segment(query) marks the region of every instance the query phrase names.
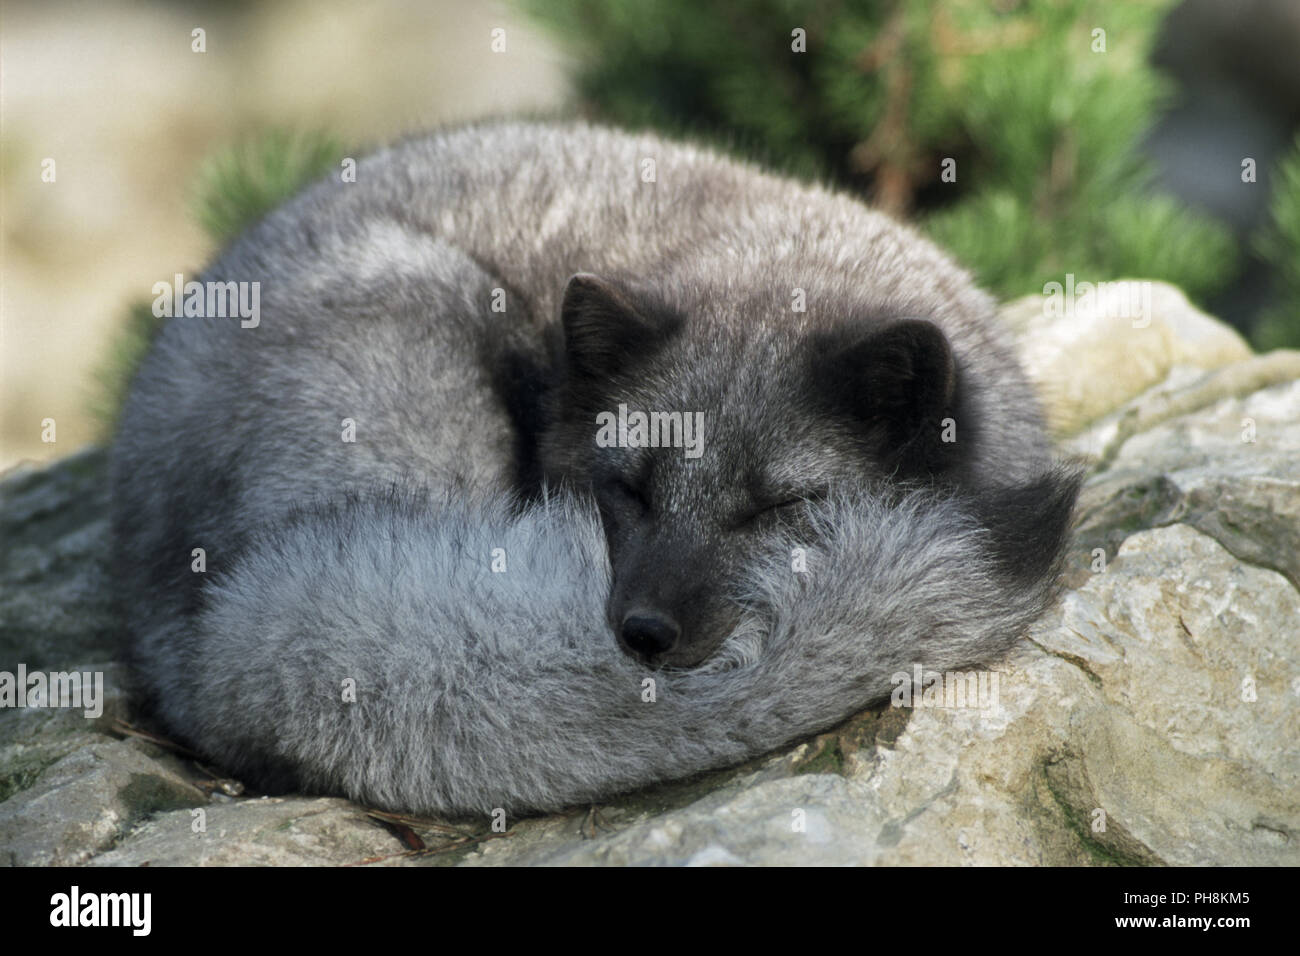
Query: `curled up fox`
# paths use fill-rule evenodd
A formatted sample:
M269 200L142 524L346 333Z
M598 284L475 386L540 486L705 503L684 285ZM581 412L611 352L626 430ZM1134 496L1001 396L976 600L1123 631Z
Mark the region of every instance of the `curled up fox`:
M984 665L1004 653L1053 597L1079 478L1053 461L1038 405L990 300L947 256L914 232L845 195L777 177L698 147L586 125L501 122L465 127L402 143L358 162L355 182L323 179L253 226L205 270L206 282L258 284L258 318L179 314L167 320L133 381L112 455L116 555L142 701L173 736L262 789L341 793L370 805L424 813L548 810L746 759L831 725L889 694L893 673Z

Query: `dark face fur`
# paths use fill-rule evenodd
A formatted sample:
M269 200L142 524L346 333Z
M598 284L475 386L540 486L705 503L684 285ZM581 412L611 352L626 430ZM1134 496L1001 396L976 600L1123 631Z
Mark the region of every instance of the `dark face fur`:
M570 281L562 306L564 339L556 360L562 374L541 452L548 479L591 487L605 527L614 580L606 609L612 631L625 649L653 665L694 666L715 652L740 619L735 573L771 544L771 532L781 526L800 531L807 501L873 481L933 480L957 473L956 446L940 442L941 420L958 409L957 372L945 337L929 322L901 320L848 321L827 331L803 331L790 322L711 324L666 308L629 285L580 274ZM631 412L680 413L703 425L690 452L684 447L601 447L597 440L599 415L617 416L621 404Z

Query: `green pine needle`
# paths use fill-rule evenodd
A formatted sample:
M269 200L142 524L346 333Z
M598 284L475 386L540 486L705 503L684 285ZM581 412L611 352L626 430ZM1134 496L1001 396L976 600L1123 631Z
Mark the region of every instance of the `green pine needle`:
M1276 291L1278 302L1264 314L1252 334L1253 345L1261 351L1276 348L1300 348L1300 136L1278 169L1274 181L1271 205L1271 225L1257 243L1258 251L1274 268L1277 282Z
M343 151L337 139L320 132L295 132L276 128L256 138L225 149L208 159L200 168L195 192L194 215L201 226L219 243L227 242L311 182L321 177L341 160Z
M341 161L343 149L337 140L323 132L298 132L276 129L216 153L201 166L194 194L193 215L215 241L223 245ZM105 438L115 429L132 377L163 322L152 314L152 303L142 301L130 307L118 333L112 338L108 354L95 372L90 406Z

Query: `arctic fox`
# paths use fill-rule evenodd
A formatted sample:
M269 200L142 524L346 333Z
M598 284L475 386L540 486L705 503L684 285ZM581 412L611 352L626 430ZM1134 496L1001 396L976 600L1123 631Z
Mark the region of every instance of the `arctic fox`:
M258 320L182 315L168 320L133 382L113 452L114 525L135 663L152 709L174 735L265 789L333 792L416 813L549 809L751 757L831 724L889 693L894 673L982 664L1005 652L1052 597L1079 478L1053 463L1038 406L990 300L948 257L914 232L844 195L786 180L693 146L581 124L494 123L406 141L358 162L355 182L320 181L252 227L205 271L207 282L258 284Z

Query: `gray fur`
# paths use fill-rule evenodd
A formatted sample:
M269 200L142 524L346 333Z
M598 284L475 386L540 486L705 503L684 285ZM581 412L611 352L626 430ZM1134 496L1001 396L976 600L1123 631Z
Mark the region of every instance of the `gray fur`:
M514 517L505 503L414 498L356 501L258 544L209 595L183 685L169 699L186 701L184 713L167 716L189 728L213 758L239 772L269 762L294 770L296 784L311 791L340 792L369 805L430 813L549 810L746 759L834 723L891 692L894 673L962 668L1004 650L1047 600L1049 587L1009 592L989 561L988 533L955 501L918 494L890 504L871 495L816 505L817 544L774 532L767 562L750 568L749 610L721 654L697 670L651 672L618 649L604 624L603 603L609 581L603 534L590 504L564 497ZM807 574L791 571L790 548L809 547ZM501 546L510 558L506 574L490 571L490 550ZM342 680L356 679L357 703L341 703ZM655 702L643 701L645 679L655 680Z
M114 523L135 662L152 705L170 731L254 780L344 793L383 806L434 811L550 808L748 757L831 723L880 696L888 675L917 661L939 668L992 660L1020 633L1051 594L1076 480L1052 470L1038 407L988 298L943 254L911 231L841 195L792 183L692 147L588 126L505 123L460 129L405 143L359 162L357 183L321 182L267 217L224 252L202 278L261 282L261 325L247 330L231 319L177 318L167 322L131 388L113 455ZM901 475L840 413L820 408L840 384L817 371L843 344L915 316L943 330L960 384L958 458L940 474ZM594 425L573 398L575 327L560 324L561 300L574 273L595 273L625 326L673 326L583 387L582 401L707 414L707 454L688 464L678 452L593 448ZM654 663L702 668L658 671L658 703L641 704L641 679L653 672L620 652L612 633L626 609L650 601L675 609L690 639ZM607 484L646 471L645 514L625 519ZM796 543L821 555L807 576L790 572L788 548ZM508 573L486 571L491 548L506 548ZM357 679L358 703L338 703L342 678ZM208 552L208 573L190 571L192 548ZM356 420L357 442L340 441L341 419ZM643 158L656 160L656 183L640 181ZM793 289L806 290L807 312L791 311ZM496 288L506 290L507 313L489 309ZM795 504L762 511L774 496Z

